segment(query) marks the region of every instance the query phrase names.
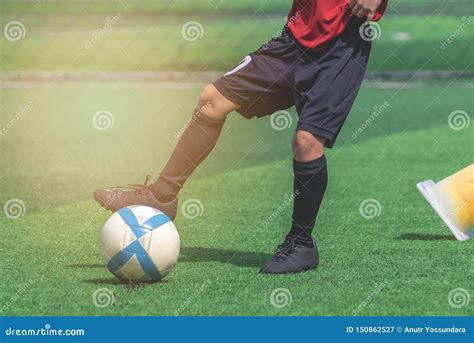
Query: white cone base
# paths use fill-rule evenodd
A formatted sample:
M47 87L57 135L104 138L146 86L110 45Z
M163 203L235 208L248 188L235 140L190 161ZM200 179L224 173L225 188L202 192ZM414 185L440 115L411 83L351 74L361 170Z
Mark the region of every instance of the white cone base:
M464 241L468 239L473 236L471 232L465 233L460 230L453 219L449 212L443 204L443 202L434 195L431 191L435 184L434 180L427 180L417 184L418 189L436 212L448 227L458 241Z

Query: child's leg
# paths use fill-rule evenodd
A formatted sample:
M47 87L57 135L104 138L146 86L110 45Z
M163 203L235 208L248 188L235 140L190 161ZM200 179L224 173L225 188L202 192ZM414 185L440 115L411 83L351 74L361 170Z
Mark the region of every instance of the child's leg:
M229 113L240 107L226 98L216 89L214 85L208 85L203 91L199 98L198 105L193 114L171 157L158 178L151 188L158 200L166 203L175 199L178 193L195 169L209 154L216 144L219 137L226 118Z
M324 148L325 140L306 131L298 130L295 134L293 140L293 154L294 158L293 162L294 178L294 205L290 235L300 240L312 245L312 239L311 235L322 200L327 186L328 180L326 161L324 154Z
M313 268L320 262L315 240L310 236L327 185L327 173L326 160L323 153L323 146L331 148L334 144L355 99L363 79L370 51L371 44L360 37L359 30L362 20L351 20L343 33L329 44L324 52L307 50L299 57L300 61L294 77L296 90L294 94L296 107L299 117L295 139L294 170L294 184L295 192L293 220L290 233L279 247L272 260L265 263L261 270L264 273L278 273L299 272Z
M159 179L152 185L148 186L146 181L144 185L132 185L133 190L127 191L116 187L95 190L94 197L101 206L114 212L124 207L135 205L149 206L160 209L172 219L176 216L178 203L177 194L197 166L201 163L214 147L219 136L226 117L229 113L239 107L224 97L212 84L204 89L199 99L198 106L189 122L170 159L163 170Z

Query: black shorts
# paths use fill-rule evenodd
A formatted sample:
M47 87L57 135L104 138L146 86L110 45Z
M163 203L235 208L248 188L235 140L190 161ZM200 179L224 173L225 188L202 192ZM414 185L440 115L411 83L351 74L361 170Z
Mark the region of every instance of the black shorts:
M326 139L326 147L332 147L352 106L363 80L371 48L371 42L360 38L359 27L364 22L352 18L345 31L326 45L324 52L308 49L298 43L286 27L281 36L276 38L256 51L245 57L239 65L213 83L218 90L229 100L240 106L238 112L247 118L262 117L295 106L298 114L297 130L304 130Z

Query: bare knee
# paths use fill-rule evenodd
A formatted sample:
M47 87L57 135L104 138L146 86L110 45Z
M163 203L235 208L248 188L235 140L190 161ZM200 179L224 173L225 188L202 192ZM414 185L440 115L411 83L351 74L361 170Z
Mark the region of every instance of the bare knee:
M210 84L204 88L199 98L198 105L198 109L201 114L203 114L212 119L219 120L225 119L228 114L233 111L239 108L239 106L233 103L222 95L217 89L214 85Z
M305 162L314 160L322 156L324 152L325 139L314 135L308 131L297 130L293 138L293 153L294 159L301 162Z

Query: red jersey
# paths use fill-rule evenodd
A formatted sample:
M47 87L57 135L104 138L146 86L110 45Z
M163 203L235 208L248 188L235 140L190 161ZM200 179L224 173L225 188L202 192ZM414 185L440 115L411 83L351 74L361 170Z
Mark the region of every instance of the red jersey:
M294 0L292 8L288 16L288 25L294 37L305 47L314 49L319 48L325 43L343 32L352 15L349 5L350 0ZM381 18L387 7L388 0L383 0L374 17L374 21L378 21Z

